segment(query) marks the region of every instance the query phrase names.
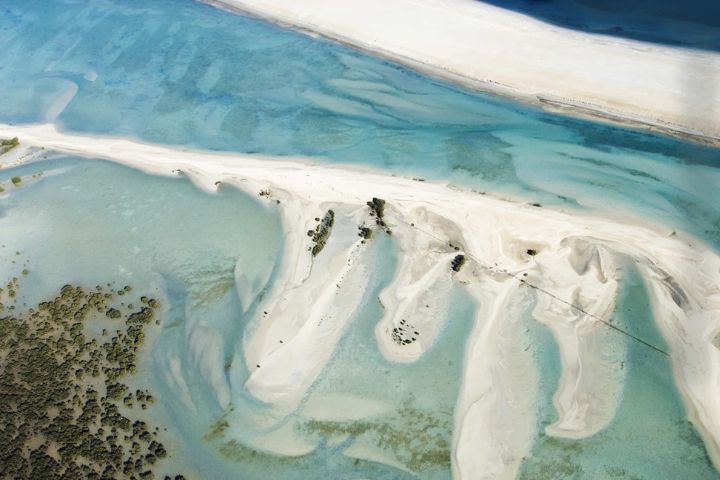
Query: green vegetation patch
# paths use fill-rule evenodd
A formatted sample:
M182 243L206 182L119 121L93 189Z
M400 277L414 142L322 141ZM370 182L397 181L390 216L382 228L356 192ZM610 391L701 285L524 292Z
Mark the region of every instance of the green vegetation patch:
M11 138L0 138L0 155L8 152L19 145L20 145L20 140L16 137Z
M334 210L328 210L328 211L314 230L310 230L306 233L312 238L313 245L310 250L313 256L317 256L322 250L328 241L334 222Z
M358 227L358 235L365 240L367 240L371 238L373 233L372 229L363 225L363 226Z
M132 414L131 406L138 403L143 409L154 400L148 391L137 390L132 394L122 381L135 372L146 329L156 315L152 305L143 305L136 309L116 305L117 293L99 286L89 291L79 286L64 285L55 297L23 312L0 317L0 432L0 478L85 479L154 478L154 467L169 455L158 438L159 428L149 425ZM115 318L123 317L124 321L109 339L107 333L94 339L86 330L87 322L103 322L108 311ZM4 302L14 304L19 288L18 279L12 279ZM8 308L9 313L15 312L14 305Z
M19 145L19 141L17 137L15 137L11 139L0 139L0 155L1 155L8 152L14 148Z
M389 234L391 233L384 220L384 213L386 204L385 200L373 197L371 201L365 202L370 209L370 214L375 217L376 225L384 230Z
M370 208L372 213L380 220L382 220L384 216L385 200L373 197L371 201L367 202L367 204Z
M459 272L465 263L466 259L464 255L456 255L451 262L451 267L453 271L458 272Z

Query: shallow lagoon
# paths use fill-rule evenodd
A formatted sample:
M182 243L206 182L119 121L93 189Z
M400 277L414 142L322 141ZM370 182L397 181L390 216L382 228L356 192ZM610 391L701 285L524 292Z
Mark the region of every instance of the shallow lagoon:
M6 2L0 40L13 47L0 52L0 88L8 100L0 113L1 122L56 121L71 130L134 136L153 141L268 154L321 156L332 161L370 164L413 176L440 178L545 203L649 215L720 245L719 151L639 132L569 119L451 87L331 43L313 39L189 1L164 0L141 6L132 2L19 2ZM277 216L247 196L224 187L218 196L200 192L187 181L156 178L103 162L58 158L0 173L5 186L12 175L45 172L0 196L3 277L16 275L15 251L21 251L29 269L23 300L30 305L69 280L91 285L109 278L159 293L167 304L159 336L155 338L137 382L151 384L160 400L149 412L169 428L177 461L198 478L299 478L450 478L449 466L430 462L419 465L416 473L370 461L357 461L342 455L358 437L365 457L377 452L378 432L405 428L403 423L430 414L438 449L427 458L441 458L449 436L471 306L458 290L447 330L426 357L412 366L387 364L376 348L371 330L381 314L376 295L392 276L393 256L389 239L374 246L378 266L362 307L332 360L293 420L291 441L317 446L316 452L296 458L265 454L242 447L244 441L260 434L254 420L264 409L238 389L246 375L240 341L246 319L235 293L235 268L261 289L272 276L283 241ZM622 406L611 427L585 441L558 442L539 435L533 457L523 467L524 478L537 478L537 469L550 462L557 469L552 478L580 478L579 474L653 479L672 466L692 478L718 478L689 426L665 361L617 337L619 348L628 348L628 379ZM370 422L313 422L306 409L330 394L355 395L389 408ZM553 419L552 397L559 373L552 337L528 319L531 342L544 376L540 425ZM644 291L630 272L619 313L645 336L652 336ZM401 438L395 457L382 459L391 464L413 455L412 443ZM663 457L629 458L616 453L635 451L640 442ZM659 422L645 429L633 430L641 418ZM223 420L223 437L206 437ZM234 410L225 413L220 405L229 396Z
M408 472L372 461L358 461L341 454L358 438L362 439L354 454L376 456L386 441L393 445L392 454L409 462L427 478L448 478L454 402L461 376L464 339L472 317L471 305L458 290L450 316L455 320L423 360L412 365L394 366L383 359L374 341L373 327L383 312L376 295L392 277L394 268L393 240L381 236L374 244L374 275L361 309L327 370L292 420L295 432L317 451L294 458L264 453L242 446L243 441L265 433L255 424L266 408L246 395L241 386L248 374L242 359L242 334L252 312L244 314L235 290L236 270L248 280L269 279L282 246L279 218L254 199L227 187L216 194L204 193L186 179L159 178L103 161L60 157L1 171L0 182L7 185L9 177L20 174L24 181L0 195L0 229L5 233L0 251L4 276L18 275L26 267L18 305L33 305L51 294L63 283L91 285L106 281L156 295L164 306L159 327L145 347L138 375L131 380L132 388L150 388L157 401L148 411L153 421L168 428L167 446L173 460L167 471L189 473L192 478L267 478L269 470L277 478L305 478L326 473L334 478L416 478ZM328 408L334 394L383 405L383 414L349 421L318 421L312 410ZM223 410L220 400L224 394L232 396L232 407ZM421 433L439 443L431 447L417 440ZM291 442L281 434L275 438L279 445Z
M147 413L153 421L168 428L166 444L173 460L164 467L198 478L266 478L303 479L322 474L333 478L422 479L450 479L449 461L455 398L460 384L465 341L472 325L473 306L459 287L453 294L446 327L436 344L417 362L403 366L388 363L377 349L373 329L383 312L376 296L393 276L395 265L392 237L381 236L373 242L374 274L362 304L334 356L295 414L287 419L282 429L268 431L261 426L266 407L250 398L241 387L248 374L242 358L242 333L254 310L245 315L235 290L236 272L240 272L261 291L277 263L282 244L278 216L251 197L225 187L216 194L204 193L187 180L156 177L103 161L60 157L2 171L1 181L6 184L11 175L22 175L23 182L0 196L0 228L4 232L2 254L3 276L16 275L21 268L28 268L20 301L32 305L66 282L92 285L109 279L116 285L128 284L157 296L165 306L156 335L152 335L131 388L150 388L157 400ZM598 478L660 478L664 471L693 472L692 478L717 478L699 439L685 419L684 409L674 386L667 358L608 330L607 341L628 352L625 394L616 418L606 430L586 440L553 440L539 432L533 456L524 463L521 478L579 478L583 474ZM526 346L534 351L543 379L538 412L539 429L556 418L551 401L560 372L553 336L528 316ZM644 288L629 264L617 314L629 330L661 347L663 342L652 325ZM286 457L247 447L266 435L274 449L306 448L309 453ZM228 410L221 407L224 394L233 399ZM348 409L359 412L347 419ZM638 455L637 444L645 445Z
M592 478L630 479L673 478L714 479L720 475L711 467L701 440L687 420L685 410L673 380L669 358L614 331L608 329L606 340L621 349L627 349L623 368L627 370L622 399L614 419L607 428L588 438L577 440L555 438L539 433L532 457L524 462L519 477L528 480ZM650 306L643 282L632 263L624 262L623 289L619 296L615 316L612 321L638 337L666 351L667 346L654 323ZM560 366L559 355L551 337L536 326L530 326L539 342L543 342L538 359L542 378L544 398L538 403L540 429L558 419L552 404L552 396L557 385Z
M150 411L158 423L177 428L204 428L218 413L217 390L227 383L222 370L225 356L232 357L238 337L222 338L242 326L241 311L235 290L235 269L251 280L268 278L282 245L278 218L251 198L229 189L216 195L204 194L187 180L161 179L105 162L60 158L2 171L3 184L12 175L21 175L23 180L19 187L10 187L0 197L0 229L4 232L0 257L3 277L19 276L21 267L27 269L18 301L29 306L45 299L66 283L92 286L110 281L118 288L127 285L156 296L166 305L158 334L146 344L137 379L138 387L150 387L160 400Z

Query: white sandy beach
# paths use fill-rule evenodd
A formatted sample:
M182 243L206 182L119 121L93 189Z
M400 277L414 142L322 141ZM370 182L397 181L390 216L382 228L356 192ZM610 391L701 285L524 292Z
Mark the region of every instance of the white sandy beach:
M720 54L670 47L565 29L538 21L520 14L471 0L304 0L204 0L209 4L241 11L304 31L321 35L406 65L432 75L553 109L648 127L713 144L720 144Z
M269 428L294 411L331 356L367 285L367 245L351 233L361 224L373 225L366 203L372 196L386 199L386 222L398 239L399 263L395 278L381 295L386 313L375 332L382 353L392 360L408 362L423 356L438 329L422 311L429 303L417 301L430 285L441 286L433 303L443 304L443 285L460 281L478 304L475 326L467 345L463 383L457 404L453 464L456 479L514 478L523 458L530 453L535 424L538 373L530 354L521 348L519 314L535 298L534 318L550 327L560 347L563 370L555 402L560 419L545 430L548 435L579 438L595 434L613 418L624 377L617 367L624 354L608 352L605 321L611 321L620 278L616 264L621 257L636 261L649 287L656 318L669 345L675 377L693 423L701 434L714 465L720 465L720 350L714 343L720 329L720 255L693 237L671 233L672 227L643 221L576 214L502 200L441 183L420 182L367 169L314 163L302 158L271 158L147 144L120 138L86 136L58 132L53 125L0 126L0 137L20 137L21 147L0 162L28 161L33 147L115 161L156 174L177 175L179 171L210 192L221 182L233 185L256 197L263 190L270 194L257 197L282 214L286 236L286 253L271 292L264 298L252 328L245 333L246 361L252 372L245 388L258 398L276 407L267 420ZM337 212L329 243L317 257L310 255L307 231L330 208ZM412 318L419 341L399 346L391 334L404 318ZM460 273L451 272L450 261L455 254L465 254L468 260Z

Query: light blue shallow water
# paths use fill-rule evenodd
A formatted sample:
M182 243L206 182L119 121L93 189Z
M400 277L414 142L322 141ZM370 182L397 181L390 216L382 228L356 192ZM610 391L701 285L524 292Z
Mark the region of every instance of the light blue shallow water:
M271 154L320 156L334 162L363 163L414 176L444 179L481 189L569 207L629 212L661 220L674 229L692 231L720 248L720 151L667 138L558 116L449 86L351 50L186 0L130 1L5 1L0 6L0 44L12 47L0 49L0 122L34 122L54 119L68 130L130 136L158 142ZM232 416L231 436L243 441L251 416L263 408L241 392L233 392L233 413L224 412L218 403L227 364L243 377L241 335L246 321L234 291L234 267L260 282L275 268L282 241L277 215L236 191L222 190L220 196L201 193L185 180L160 179L106 163L64 158L0 172L0 181L42 169L44 176L28 180L0 201L1 258L6 266L17 249L31 261L26 302L31 304L68 281L93 284L110 279L160 293L167 306L160 335L155 339L138 382L150 382L162 400L149 413L169 426L177 454L174 462L199 478L283 479L330 478L450 478L449 466L426 461L414 472L341 455L349 440L336 439L349 428L370 443L399 442L394 454L407 459L414 452L442 459L442 446L448 441L472 307L461 292L454 293L449 326L425 359L408 367L387 364L375 347L372 329L381 314L376 295L392 276L394 261L390 240L375 244L377 267L365 301L332 361L305 401L331 392L358 395L390 404L393 414L360 424L314 424L297 414L304 435L319 443L316 452L296 459L267 455L202 439L216 420ZM613 424L599 436L580 442L553 442L539 434L533 457L523 465L523 478L539 478L539 470L557 472L549 478L675 478L682 470L691 478L717 478L685 417L667 362L629 344L628 377L621 408ZM541 326L528 321L543 376L540 427L553 420L552 397L560 371L553 340ZM645 292L630 272L618 314L642 336L653 336ZM414 421L440 448L429 452L401 435ZM643 441L658 455L632 457ZM189 398L183 396L176 371L188 386ZM64 94L79 89L64 110Z
M395 265L392 237L379 237L372 245L372 278L358 315L354 318L326 372L309 393L304 403L327 394L340 394L383 403L388 411L380 417L349 422L331 422L320 432L301 408L292 418L298 421L297 431L317 446L312 453L296 457L273 455L236 445L259 431L250 425L266 408L241 390L233 391L233 405L226 411L218 402L218 385L213 376L219 369L221 386L231 385L231 376L239 376L240 388L248 376L243 364L242 337L253 310L245 315L235 292L235 269L250 279L266 277L276 265L282 245L278 217L253 199L232 189L222 189L218 195L198 191L187 179L159 178L103 161L51 156L48 160L0 171L0 183L9 188L0 197L0 230L4 233L0 250L1 275L9 278L27 267L30 273L23 277L19 305L34 305L50 296L63 284L96 285L110 281L118 288L130 284L134 291L161 299L161 324L150 329L137 377L131 380L131 388L150 388L157 400L147 413L152 422L169 428L162 440L172 454L167 473L183 472L191 478L304 479L325 475L331 478L417 479L416 475L399 468L345 456L342 452L361 436L376 451L390 441L392 454L413 465L423 479L449 479L449 459L452 437L453 407L461 379L463 347L472 316L471 304L459 290L453 294L449 316L454 320L420 362L396 366L384 360L375 343L373 328L383 313L377 297L393 276ZM206 438L216 420L229 420L228 432L216 438ZM364 431L333 443L337 430L349 427ZM20 175L24 180L18 187L9 187L10 177ZM431 447L417 440L421 434L437 443ZM108 326L102 324L89 326L94 331Z
M557 414L552 404L552 395L557 387L560 369L559 353L549 333L530 320L529 325L537 342L536 349L543 387L538 407L539 430L532 456L523 463L519 478L526 480L587 479L716 479L720 476L711 466L701 440L687 420L681 398L674 384L669 358L612 330L607 331L606 341L627 352L623 365L627 372L620 405L609 426L589 438L576 440L554 438L544 434L542 429L557 420ZM625 261L622 283L623 287L612 322L657 347L667 350L667 345L654 323L648 297L642 280L631 262Z
M225 357L232 358L239 346L245 320L235 292L235 268L250 279L267 277L283 247L278 216L249 197L229 188L215 195L203 193L186 180L162 179L102 161L89 161L65 157L0 171L0 182L8 187L11 175L22 175L23 181L19 187L9 187L0 197L0 229L3 233L0 260L2 278L18 276L23 265L15 262L19 251L30 273L23 280L21 303L30 306L46 299L66 283L90 286L112 282L119 288L129 284L137 291L158 297L165 307L158 333L147 343L137 382L139 388L150 387L159 400L149 412L155 422L171 427L170 447L177 450L170 471L189 470L181 461L190 453L211 463L215 451L207 448L201 438L206 428L221 411L212 377L219 367L222 381Z
M248 371L242 363L242 334L251 314L244 314L234 289L236 267L250 279L267 277L277 263L282 242L278 217L253 199L231 189L221 189L219 194L204 194L185 179L158 178L106 162L62 157L0 171L0 183L7 186L12 175L23 175L21 186L9 188L0 198L0 229L3 233L0 261L3 277L18 275L18 269L28 267L20 302L33 306L66 282L89 285L111 281L160 298L164 307L156 334L151 334L133 388L150 388L158 400L147 413L153 421L169 428L163 439L173 456L167 470L201 478L277 479L298 480L321 477L351 479L447 479L451 476L449 461L455 399L461 382L464 345L472 324L473 306L461 289L452 293L447 327L421 360L404 366L387 362L377 349L373 330L383 311L376 297L393 276L395 265L392 237L380 237L372 243L373 275L362 304L327 368L290 421L297 422L293 430L316 447L312 453L295 458L274 455L243 447L243 442L259 431L251 425L266 409L241 390L232 391L233 403L227 411L218 404L218 385L231 385L230 372L243 383ZM577 441L556 440L542 434L542 428L557 418L551 400L561 372L556 348L549 332L527 317L528 347L534 350L541 373L537 442L532 455L523 465L520 478L675 478L683 472L690 478L719 478L706 457L701 441L686 420L667 359L610 331L607 340L630 350L625 364L629 371L619 411L609 427L591 438ZM661 347L665 344L654 328L644 287L629 264L617 313L618 319L635 334ZM382 413L349 421L314 422L303 406L332 394L350 396L383 405ZM342 453L358 441L365 452L383 452L386 460L411 465L411 471L376 462L355 459ZM230 422L225 433L208 439L214 424L223 420ZM21 252L23 263L13 263L17 252ZM212 377L220 371L219 383Z
M700 235L717 246L720 242L719 150L652 135L549 114L499 99L455 88L341 46L280 29L263 22L223 12L191 0L126 1L8 0L1 5L0 44L13 46L0 50L0 90L3 94L0 122L34 122L53 117L67 88L78 88L77 94L57 118L66 129L133 136L153 141L268 154L321 156L334 161L369 164L416 176L445 178L481 189L518 195L546 203L579 205L607 210L635 211Z

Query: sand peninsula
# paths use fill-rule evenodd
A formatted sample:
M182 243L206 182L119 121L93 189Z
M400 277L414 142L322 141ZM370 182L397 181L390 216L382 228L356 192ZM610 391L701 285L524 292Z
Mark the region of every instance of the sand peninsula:
M507 96L552 110L646 128L712 145L720 145L720 53L665 46L566 29L541 22L524 15L472 0L304 0L202 0L209 4L253 15L309 33L323 36L436 76L477 89Z
M452 462L455 479L514 479L523 458L530 454L536 427L536 404L539 378L532 351L523 350L521 314L535 298L532 316L550 329L558 343L563 369L554 402L559 418L545 429L548 435L581 439L604 429L615 415L624 380L625 350L608 337L622 275L622 261L633 260L647 284L655 321L670 347L674 376L692 421L700 433L716 467L720 462L720 255L700 241L664 225L638 219L563 212L542 206L504 200L442 183L387 175L381 172L287 157L278 158L205 151L143 143L127 139L63 133L51 125L0 126L0 138L19 137L20 145L0 158L7 165L33 161L49 150L114 161L158 175L186 175L198 186L212 193L222 184L230 184L252 195L281 214L286 238L284 255L272 289L264 295L244 339L246 361L251 373L245 385L237 385L273 407L266 421L279 425L298 405L327 362L359 304L368 283L368 247L376 235L393 235L399 254L395 277L380 295L385 311L374 332L381 352L392 361L411 362L421 357L439 332L436 313L447 300L448 284L461 284L477 302L475 324L466 345L465 368L456 408ZM263 287L236 275L238 293L246 307L257 298Z

